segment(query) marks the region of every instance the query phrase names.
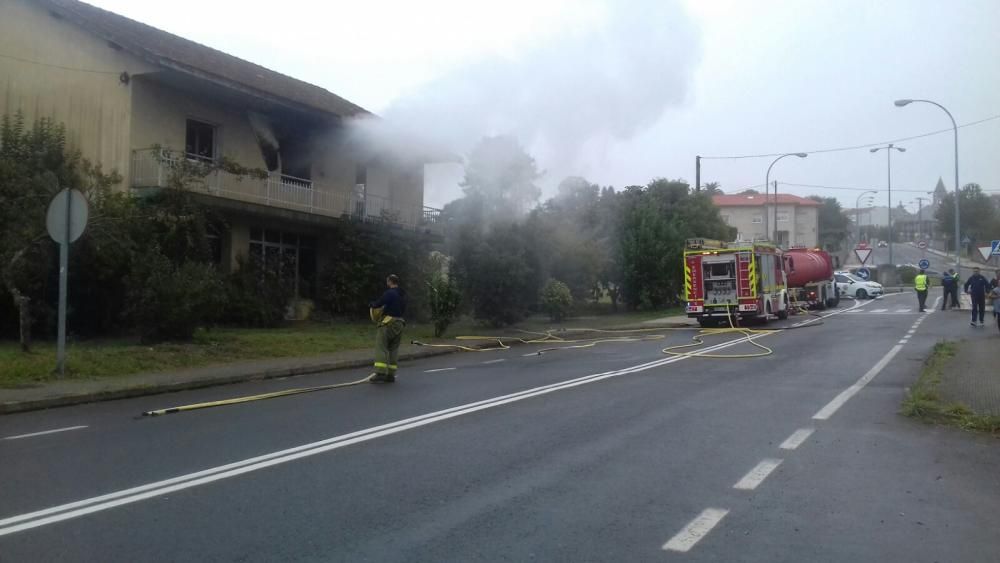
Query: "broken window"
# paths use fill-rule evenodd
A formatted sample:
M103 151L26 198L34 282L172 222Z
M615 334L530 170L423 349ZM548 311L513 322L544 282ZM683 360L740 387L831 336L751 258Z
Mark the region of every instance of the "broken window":
M186 123L186 153L189 158L211 162L215 160L216 154L215 146L216 138L216 126L191 119L188 119Z

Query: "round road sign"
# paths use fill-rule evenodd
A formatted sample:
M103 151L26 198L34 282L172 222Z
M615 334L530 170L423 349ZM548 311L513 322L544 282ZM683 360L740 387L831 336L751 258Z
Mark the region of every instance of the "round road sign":
M86 198L80 191L69 189L62 189L50 202L47 213L46 224L48 233L53 240L61 244L68 238L68 242L72 243L78 239L84 231L89 218L89 206Z
M859 268L856 272L857 276L864 280L869 280L871 275L869 268Z
M918 263L919 268L922 269L927 269L931 266L929 260L925 259L921 259Z
M927 247L928 246L926 241L925 241L922 240L917 243L917 247L921 249L926 249Z

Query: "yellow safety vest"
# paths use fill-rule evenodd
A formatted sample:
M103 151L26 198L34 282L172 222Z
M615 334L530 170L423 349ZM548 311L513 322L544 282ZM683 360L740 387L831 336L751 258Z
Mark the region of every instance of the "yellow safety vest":
M927 275L923 274L918 274L914 279L915 289L919 291L927 290L928 286L928 279Z

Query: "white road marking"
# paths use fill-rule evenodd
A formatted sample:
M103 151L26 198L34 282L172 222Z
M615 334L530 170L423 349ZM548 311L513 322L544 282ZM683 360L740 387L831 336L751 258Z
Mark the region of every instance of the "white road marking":
M902 348L903 344L897 344L865 374L853 385L841 393L816 413L812 418L818 420L825 420L830 418L838 409L876 377L895 356Z
M483 362L482 363L483 365L490 364L498 363L506 361L505 359L494 359L496 360L491 360Z
M50 434L74 430L86 428L89 426L85 425L78 425L80 426L75 426L56 429L32 433L4 437L3 440L13 440L26 438Z
M908 313L912 311L912 309L910 308L906 308L902 309L898 309L894 312L899 313Z
M898 342L899 345L905 345L908 341L907 339L903 339Z
M915 334L916 330L915 327L907 332L907 334L911 335Z
M874 313L884 313L888 311L888 309L883 308L881 309L875 309L869 312Z
M729 509L713 508L707 508L661 547L666 551L687 552L692 548L716 526L728 513Z
M438 372L449 371L457 369L458 368L453 367L449 367L447 368L442 368L426 370L425 369L424 373L434 373Z
M438 422L546 394L628 374L635 373L686 360L687 356L674 356L612 371L599 373L521 391L389 423L212 468L103 495L52 507L33 512L0 519L0 536L6 535L74 518L232 477L405 431ZM764 337L766 334L737 338L705 348L704 353L719 350Z
M741 490L753 490L763 482L770 473L782 463L781 459L768 458L763 460L736 483L733 488Z
M813 434L815 430L814 428L802 428L797 430L784 441L779 447L786 450L795 450Z

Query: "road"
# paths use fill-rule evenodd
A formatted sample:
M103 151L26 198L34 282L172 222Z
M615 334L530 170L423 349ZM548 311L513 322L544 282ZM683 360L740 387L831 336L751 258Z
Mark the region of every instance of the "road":
M994 439L919 423L897 415L902 396L935 341L973 330L958 313L917 314L910 295L846 304L815 325L757 337L774 354L751 358L683 358L663 355L662 347L689 341L692 332L672 331L665 341L617 343L531 355L539 347L519 346L503 352L454 354L407 364L394 386L363 386L151 418L135 417L145 410L280 389L356 379L361 373L346 371L0 417L0 561L950 561L995 561L1000 550L995 508L1000 505L1000 448ZM718 355L759 352L733 334L706 337ZM795 317L776 326L790 327L806 319Z

